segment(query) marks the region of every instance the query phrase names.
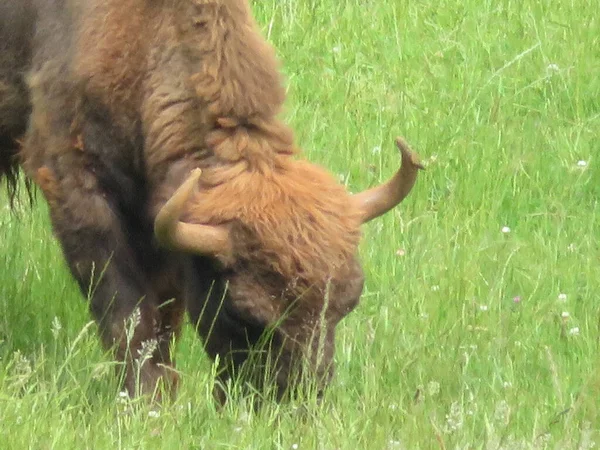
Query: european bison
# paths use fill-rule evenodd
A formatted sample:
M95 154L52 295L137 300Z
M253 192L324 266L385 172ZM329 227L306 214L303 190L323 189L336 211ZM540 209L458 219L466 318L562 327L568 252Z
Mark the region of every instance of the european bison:
M246 0L0 0L0 167L13 183L17 151L26 174L37 182L49 203L52 224L72 273L90 302L91 312L98 323L102 341L126 366L125 386L131 394L155 393L160 380L172 391L178 381L169 347L180 329L186 308L211 358L220 358L219 378L224 381L235 374L259 340L266 345L250 367L250 378L257 383L270 378L279 398L307 375L321 390L332 377L335 327L357 304L363 288L363 274L356 256L361 224L392 209L411 191L420 165L403 141L398 140L403 166L389 183L353 196L325 171L299 158L291 130L276 118L284 101L284 89L272 47L261 37ZM223 390L215 389L216 399L225 401Z

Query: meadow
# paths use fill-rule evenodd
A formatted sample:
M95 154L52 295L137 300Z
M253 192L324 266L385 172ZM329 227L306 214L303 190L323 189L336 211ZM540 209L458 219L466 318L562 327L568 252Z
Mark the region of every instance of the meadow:
M411 195L393 212L365 226L360 254L367 276L361 305L341 323L337 341L337 375L323 402L271 404L256 413L240 398L216 412L211 398L213 368L189 325L178 345L177 355L182 381L178 399L158 412L120 396L111 361L102 351L84 301L65 266L41 197L31 209L23 197L11 215L4 189L0 197L0 448L6 449L542 449L589 449L600 446L600 19L592 0L451 0L414 2L406 0L254 0L253 9L266 37L276 47L290 91L283 117L293 125L306 157L330 169L354 192L390 177L400 162L392 138L403 135L427 165Z

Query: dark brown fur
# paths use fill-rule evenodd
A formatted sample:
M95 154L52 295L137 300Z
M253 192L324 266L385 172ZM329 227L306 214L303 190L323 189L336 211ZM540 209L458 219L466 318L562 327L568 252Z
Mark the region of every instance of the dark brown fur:
M16 11L12 0L0 0L0 11L13 10L17 15L31 19L15 44L0 54L0 61L19 45L32 50L6 72L0 72L0 88L11 91L0 96L0 165L11 183L14 178L15 139L21 138L29 119L22 156L26 173L37 181L49 203L53 225L73 274L84 293L91 292L90 304L105 346L115 346L117 357L128 364L126 386L132 393L137 389L133 373L144 341L157 341L159 347L143 365L140 390L151 393L160 379L176 384L168 343L179 331L186 306L211 357L221 356L224 381L236 371L266 330L271 330L270 346L279 357L272 365L280 397L302 371L301 362L321 387L331 378L335 326L357 303L363 286L362 270L355 258L359 237L360 215L350 207L350 195L327 172L298 158L292 132L276 118L286 97L274 53L258 31L246 0L43 0L27 2L27 11ZM235 264L225 268L211 257L183 255L159 249L153 237L152 223L159 209L195 166L204 169L198 192L188 206L184 219L190 223L227 224L235 238ZM130 343L126 339L127 320L138 307L141 320Z
M14 199L18 184L18 151L20 147L19 141L26 129L27 118L30 108L26 85L22 76L27 69L27 65L31 55L31 47L33 31L33 26L36 16L35 10L29 1L25 0L21 2L0 2L0 171L0 180L4 178L7 185L11 204Z

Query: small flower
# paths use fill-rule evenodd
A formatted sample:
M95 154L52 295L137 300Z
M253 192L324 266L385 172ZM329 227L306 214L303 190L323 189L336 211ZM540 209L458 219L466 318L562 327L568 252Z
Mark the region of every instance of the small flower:
M512 383L507 381L504 381L503 383L503 387L504 389L508 389L512 387Z
M291 447L292 449L293 450L297 450L299 448L298 444L294 443L294 445L293 443Z
M494 416L495 420L499 422L504 425L508 424L510 416L510 408L508 404L505 400L501 400L500 402L496 404Z
M339 45L337 45L333 47L332 50L334 53L339 54L341 51L341 46Z
M488 311L489 308L488 305L485 305L483 304L479 306L479 309L484 312L487 311Z
M548 73L553 72L558 72L560 69L558 65L554 63L552 63L548 65L546 69Z
M513 297L513 302L515 303L519 303L521 302L521 298L520 296L517 296Z
M108 364L99 363L94 366L92 370L92 374L91 375L93 379L100 379L106 376L109 372L109 368Z
M580 331L579 327L574 327L569 330L569 335L575 336L579 335Z
M510 227L506 226L503 226L501 230L503 232L501 233L507 234L511 232L511 231Z
M54 339L58 339L57 338L62 328L62 326L57 316L56 318L56 315L52 321L52 325L51 329Z
M382 153L381 152L381 146L375 146L372 150L372 154L374 155Z
M429 395L433 397L437 395L440 391L440 384L436 381L430 381L427 386L427 390Z
M440 286L438 285L433 285L431 288L432 291L436 292L440 290Z
M560 293L558 296L558 301L562 302L566 302L567 300L567 294L563 293Z
M121 405L127 405L129 402L130 397L127 391L123 391L119 392L116 402Z
M148 413L148 417L155 418L156 418L160 417L160 412L156 410L150 410Z
M399 249L396 251L396 255L401 257L404 256L405 256L406 252L404 249Z
M564 319L568 319L570 316L569 312L565 311L564 310L561 314L561 317Z
M450 411L446 416L446 425L444 431L448 434L452 433L462 428L463 424L463 412L461 406L458 402L453 402L450 407Z
M580 160L577 162L577 166L579 167L583 167L582 168L587 166L588 162L584 160Z

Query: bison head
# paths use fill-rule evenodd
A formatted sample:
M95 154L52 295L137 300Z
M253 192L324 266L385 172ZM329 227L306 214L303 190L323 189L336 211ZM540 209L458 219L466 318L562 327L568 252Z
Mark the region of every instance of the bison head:
M360 235L360 225L385 213L399 203L411 191L421 164L402 139L398 139L397 144L401 152L402 166L392 179L382 185L352 196L325 171L307 162L281 157L266 170L250 170L246 165L238 171L226 182L203 186L204 173L197 168L163 206L155 219L155 236L163 246L193 255L189 262L185 289L189 311L210 355L222 360L222 378L228 378L247 361L252 349L252 363L245 365L255 385L274 379L279 397L293 390L301 379L311 379L320 391L332 377L336 325L357 305L363 288L363 273L356 254ZM206 173L207 178L214 178L214 173Z

